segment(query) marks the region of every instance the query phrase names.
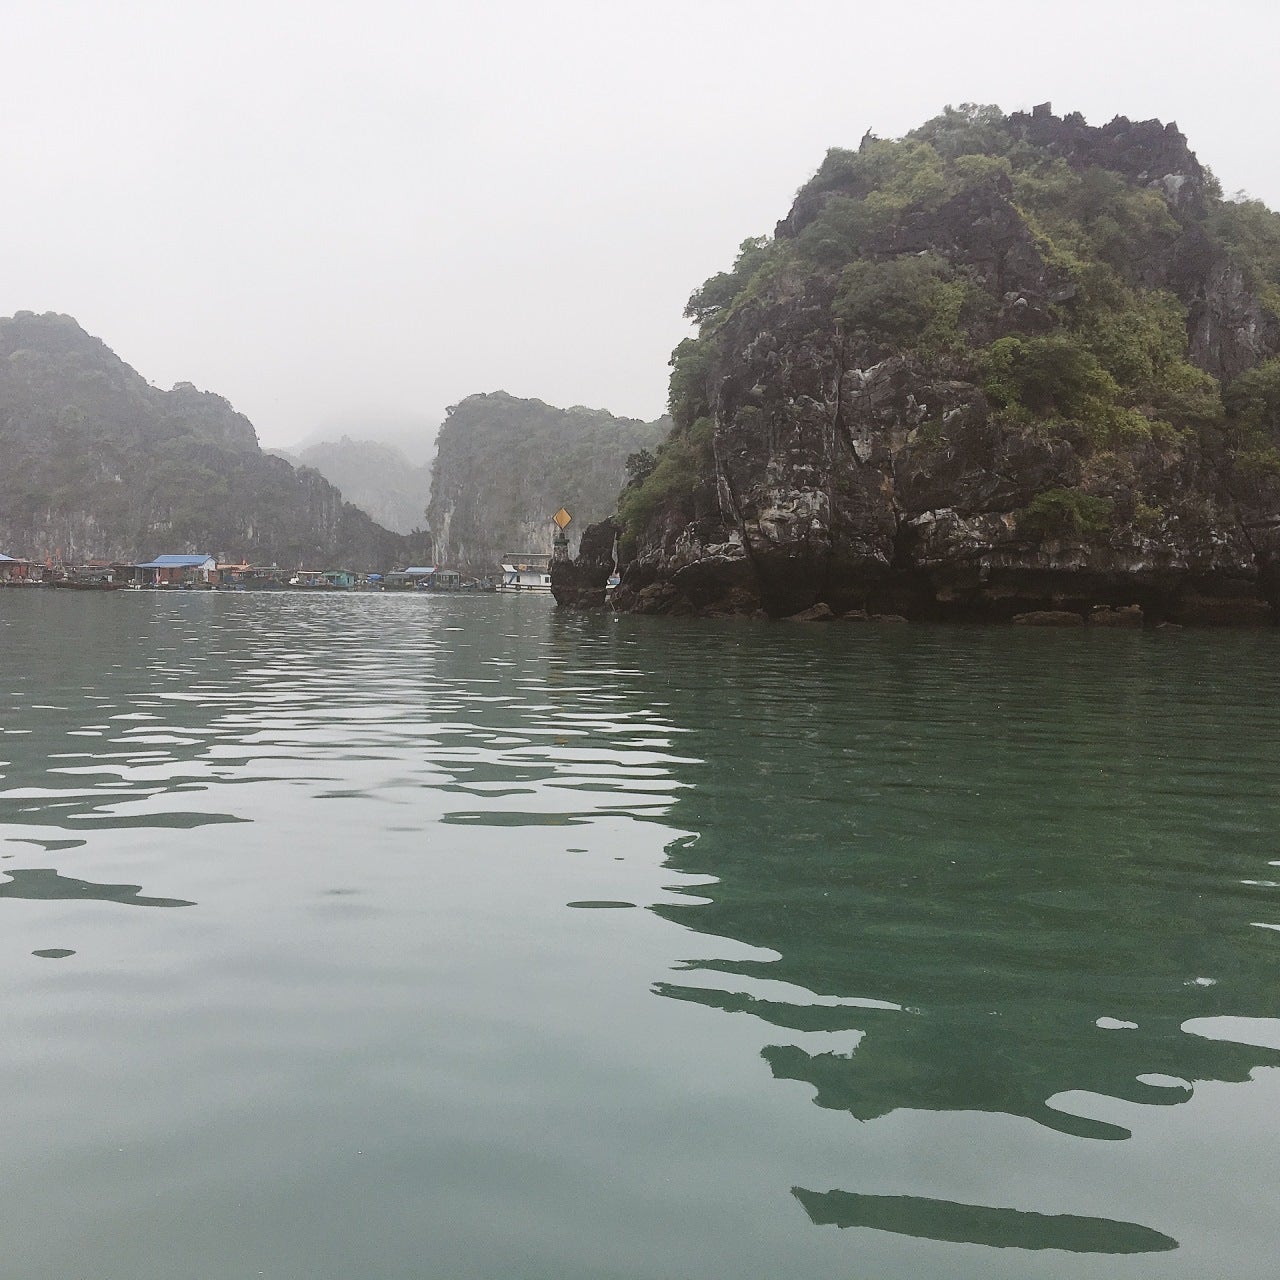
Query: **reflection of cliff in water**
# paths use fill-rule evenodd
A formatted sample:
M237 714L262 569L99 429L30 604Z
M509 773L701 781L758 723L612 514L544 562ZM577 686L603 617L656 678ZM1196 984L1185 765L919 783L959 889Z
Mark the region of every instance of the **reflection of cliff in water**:
M660 985L659 991L792 1029L862 1032L853 1053L814 1052L785 1043L763 1051L775 1077L812 1084L817 1104L868 1119L902 1108L1003 1111L1086 1136L1125 1137L1125 1130L1067 1114L1049 1101L1071 1089L1148 1102L1182 1102L1196 1079L1239 1081L1280 1053L1202 1038L1180 1030L1186 1020L1213 1015L1274 1016L1276 933L1274 870L1280 801L1272 766L1280 740L1274 637L1033 636L981 631L718 631L693 627L671 641L663 687L685 756L700 757L670 816L696 838L673 843L669 859L680 871L716 877L690 904L654 909L679 924L775 952L777 959L697 962L697 979Z
M1049 1249L1075 1253L1129 1254L1167 1251L1178 1247L1177 1240L1140 1224L1101 1218L1049 1214L957 1203L914 1196L881 1196L835 1191L817 1193L796 1187L793 1192L815 1225L832 1225L842 1228L865 1227L933 1240L979 1244L990 1247L1035 1250Z
M29 869L7 869L0 873L8 878L0 881L0 898L5 897L34 900L91 900L115 902L127 905L155 907L179 907L196 905L188 900L142 896L141 886L133 885L97 883L60 875L55 869L33 868Z

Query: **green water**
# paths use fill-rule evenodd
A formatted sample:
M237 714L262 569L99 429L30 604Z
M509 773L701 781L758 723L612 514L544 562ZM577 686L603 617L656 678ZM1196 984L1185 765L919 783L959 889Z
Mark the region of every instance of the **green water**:
M1280 636L694 624L562 615L536 598L0 592L0 1276L89 1280L400 1277L643 1278L1272 1277L1280 1196Z

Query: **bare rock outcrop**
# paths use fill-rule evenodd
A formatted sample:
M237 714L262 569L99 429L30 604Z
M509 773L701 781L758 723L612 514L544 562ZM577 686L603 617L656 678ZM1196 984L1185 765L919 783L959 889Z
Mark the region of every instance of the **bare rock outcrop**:
M603 608L606 602L607 584L616 567L615 545L620 529L616 519L611 517L588 527L583 533L577 558L553 561L550 572L552 593L558 605L579 609Z

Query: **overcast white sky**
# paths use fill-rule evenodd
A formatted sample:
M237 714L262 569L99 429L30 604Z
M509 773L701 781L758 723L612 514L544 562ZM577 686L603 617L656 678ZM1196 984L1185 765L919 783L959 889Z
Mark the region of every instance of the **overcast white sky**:
M497 390L649 418L664 410L668 352L688 330L680 315L689 292L727 264L744 236L769 232L828 147L902 133L953 102L996 102L1009 111L1047 100L1100 124L1117 114L1175 119L1229 191L1241 188L1280 207L1277 89L1280 6L1276 1L900 0L898 4L819 0L681 0L452 3L129 0L0 0L0 310L67 311L159 386L183 379L222 393L253 420L265 445L287 445L316 433L376 434L412 423L433 429L447 405L474 391Z

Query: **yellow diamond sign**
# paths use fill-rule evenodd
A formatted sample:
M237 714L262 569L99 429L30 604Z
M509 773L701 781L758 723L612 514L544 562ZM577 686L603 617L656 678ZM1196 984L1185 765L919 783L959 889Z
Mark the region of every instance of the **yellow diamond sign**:
M570 514L563 506L553 515L553 520L561 530L565 529L572 519Z

